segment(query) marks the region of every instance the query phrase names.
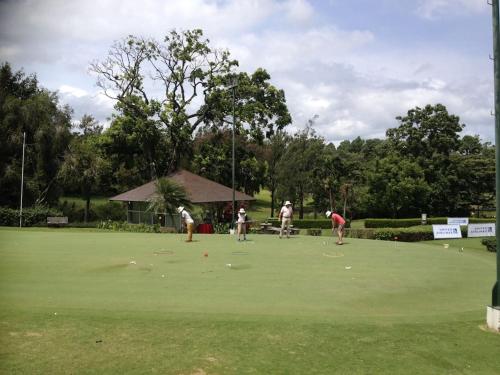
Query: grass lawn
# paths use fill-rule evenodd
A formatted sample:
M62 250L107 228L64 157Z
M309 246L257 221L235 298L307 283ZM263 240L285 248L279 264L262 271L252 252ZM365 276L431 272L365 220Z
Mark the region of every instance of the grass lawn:
M238 243L228 235L195 235L196 242L185 244L183 235L124 233L70 229L14 229L0 228L0 373L13 374L145 374L498 374L500 367L500 335L485 331L485 306L491 302L491 289L495 276L495 255L473 244L453 243L446 250L439 241L425 244L372 241L347 238L345 246L335 246L333 238L300 236L287 240L268 235L252 235L247 242Z
M270 191L266 190L262 190L254 196L257 199L251 203L251 208L247 211L252 220L265 221L270 217L271 197ZM280 211L274 213L276 217ZM275 207L275 210L279 208L279 209L282 207Z

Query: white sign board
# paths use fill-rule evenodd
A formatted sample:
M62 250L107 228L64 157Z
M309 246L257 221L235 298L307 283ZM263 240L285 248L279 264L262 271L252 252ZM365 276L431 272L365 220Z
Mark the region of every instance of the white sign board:
M450 225L454 224L463 225L468 225L469 223L469 218L465 218L467 217L463 218L447 218L447 224Z
M458 238L462 238L461 230L460 229L460 225L456 224L454 225L432 225L433 229L434 239L441 239Z
M486 237L495 236L495 223L484 223L482 224L469 224L468 227L468 237Z
M427 222L427 215L426 213L422 213L421 216L421 221L422 225L426 224Z

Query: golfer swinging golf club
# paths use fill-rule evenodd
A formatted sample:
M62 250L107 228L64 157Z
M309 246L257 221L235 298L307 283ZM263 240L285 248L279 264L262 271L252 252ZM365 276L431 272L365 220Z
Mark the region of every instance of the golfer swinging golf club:
M183 206L179 206L177 210L180 215L181 213L181 220L183 221L187 228L188 237L186 241L187 242L192 242L192 236L194 229L194 221L189 213L185 210Z
M246 228L247 216L245 212L244 208L240 208L239 212L238 213L237 225L238 237L238 241L242 240L241 239L241 235L243 235L243 240L246 241Z
M286 233L288 239L290 235L290 227L291 221L293 217L293 212L292 205L290 201L286 201L279 214L279 218L281 221L281 228L279 238L281 239L283 235L283 231L286 226Z
M338 240L335 244L341 245L343 244L343 240L342 242L344 231L344 227L346 222L344 218L340 215L331 211L327 211L326 213L326 217L329 218L331 217L332 223L332 233L334 233L335 227L336 223L337 224L337 228Z

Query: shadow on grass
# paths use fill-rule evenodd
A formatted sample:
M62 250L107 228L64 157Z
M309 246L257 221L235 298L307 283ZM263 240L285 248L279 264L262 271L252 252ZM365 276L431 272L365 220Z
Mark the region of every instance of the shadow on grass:
M121 270L126 268L130 265L127 263L121 263L119 264L115 264L107 266L99 267L89 270L89 272L109 272Z

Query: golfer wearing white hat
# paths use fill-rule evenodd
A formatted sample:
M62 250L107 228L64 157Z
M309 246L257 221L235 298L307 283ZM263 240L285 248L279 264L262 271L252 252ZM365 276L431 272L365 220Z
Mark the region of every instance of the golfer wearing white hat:
M281 221L281 228L279 237L281 239L283 235L283 231L286 226L286 234L288 239L290 235L290 227L291 221L293 217L293 211L291 202L287 200L281 210L279 214L279 218Z
M244 208L240 208L239 212L238 213L237 225L238 237L238 241L242 240L241 239L241 235L243 234L243 240L246 240L246 225L247 217Z
M183 206L179 206L177 210L180 215L181 213L181 219L185 224L187 228L188 237L186 241L187 242L192 242L192 237L194 229L194 221L188 212L188 211L185 210Z
M338 238L339 238L336 244L341 245L343 244L343 240L344 228L346 222L344 218L340 215L336 213L329 210L325 213L327 218L331 218L332 222L332 233L334 233L334 229L337 224L337 230Z

